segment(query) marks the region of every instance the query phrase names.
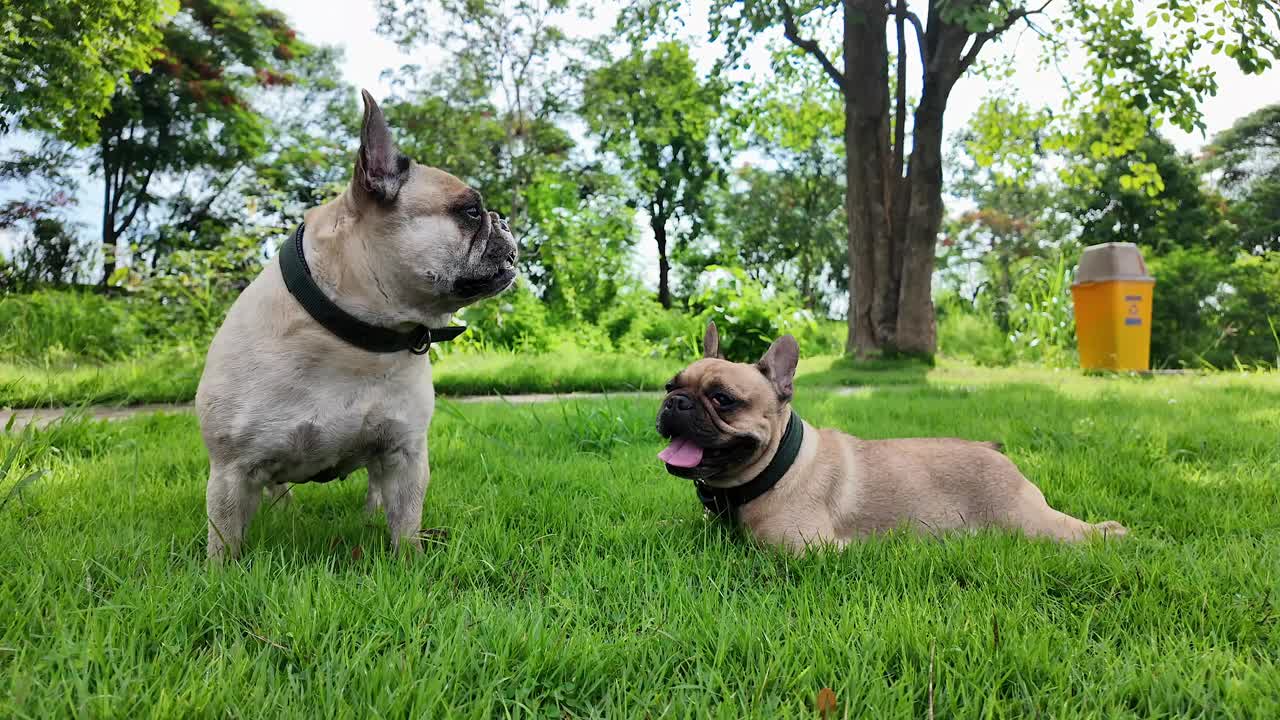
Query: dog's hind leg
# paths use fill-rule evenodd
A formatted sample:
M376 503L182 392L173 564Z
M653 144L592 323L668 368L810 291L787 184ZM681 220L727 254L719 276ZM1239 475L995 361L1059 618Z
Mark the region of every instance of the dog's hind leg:
M415 550L421 551L421 518L424 495L429 482L429 471L426 447L419 450L398 449L386 453L368 468L372 494L376 491L384 507L392 543L398 548L406 545Z
M1096 535L1108 538L1118 538L1127 535L1128 529L1116 521L1107 521L1095 524L1089 523L1057 510L1049 506L1042 493L1032 484L1028 482L1018 507L1013 509L1012 516L1007 524L1021 529L1030 537L1048 537L1061 542L1079 542Z
M210 560L217 562L236 557L239 553L248 525L262 498L263 487L246 474L224 467L212 466L207 488L206 501L208 528L207 555Z

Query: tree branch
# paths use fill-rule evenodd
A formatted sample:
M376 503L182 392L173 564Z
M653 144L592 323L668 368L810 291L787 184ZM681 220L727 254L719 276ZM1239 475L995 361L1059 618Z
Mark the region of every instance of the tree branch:
M968 52L965 53L960 62L959 71L962 76L977 58L978 54L986 43L1004 32L1020 20L1043 13L1054 0L1046 0L1038 9L1030 10L1024 7L1011 10L1001 22L990 29L976 34Z
M816 58L828 75L836 84L843 94L845 90L845 77L834 65L822 50L818 43L811 39L804 39L799 36L799 31L791 8L787 0L782 0L781 5L784 23L784 37L794 45Z
M115 236L119 237L128 228L143 205L146 194L146 189L154 172L154 167L149 167L140 184L138 190L134 195L133 206L130 211L120 224L114 231ZM119 195L123 196L122 191Z
M927 67L925 33L922 21L915 13L907 9L905 2L901 2L897 5L887 4L886 8L891 15L898 15L912 24L916 37L920 59L922 66Z
M893 164L894 182L900 182L903 176L904 165L907 67L906 66L904 14L906 10L906 0L898 0L897 7L898 14L895 24L898 50L896 60L897 71L895 93Z

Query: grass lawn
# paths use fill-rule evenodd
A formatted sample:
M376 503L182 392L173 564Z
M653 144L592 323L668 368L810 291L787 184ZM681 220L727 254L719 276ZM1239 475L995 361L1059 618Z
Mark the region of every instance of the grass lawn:
M152 356L104 364L86 363L45 367L31 364L0 361L0 407L51 407L81 404L125 405L193 401L205 360L203 352L175 349ZM499 394L657 390L682 364L669 360L576 352L562 355L518 355L506 352L483 355L452 354L433 362L433 378L438 394Z
M1280 709L1280 384L1276 377L1083 378L1072 373L954 371L952 380L846 396L801 387L797 407L808 420L870 437L941 435L998 440L1055 507L1091 521L1117 519L1133 530L1127 541L1063 547L996 533L938 539L896 536L799 559L755 546L702 516L690 486L660 470L653 401L643 398L536 405L440 405L431 431L433 478L423 527L439 530L421 558L393 557L382 524L360 517L364 478L294 489L299 502L260 511L242 561L218 572L203 565L205 457L192 416L145 417L114 424L73 421L0 442L0 717L657 717L813 717L818 691L830 687L839 702L835 717L927 717L969 717L1168 716L1277 717ZM33 470L48 470L18 494L8 490Z
M0 360L0 407L53 407L84 404L126 405L192 401L203 369L204 351L173 349L150 356L104 364L84 363L45 366ZM583 352L537 355L500 353L482 355L450 354L433 362L434 384L439 395L457 395L633 391L658 390L684 363L667 359L593 354ZM900 384L923 382L931 369L921 364L881 363L851 363L842 359L828 357L803 360L797 381L800 385L817 386Z

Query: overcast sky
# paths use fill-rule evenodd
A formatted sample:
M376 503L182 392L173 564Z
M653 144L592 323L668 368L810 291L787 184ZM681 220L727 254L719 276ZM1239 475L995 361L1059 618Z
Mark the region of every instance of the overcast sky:
M389 82L383 78L384 71L409 63L427 66L444 58L417 51L412 55L406 54L391 41L376 34L377 15L374 0L267 0L267 4L284 11L304 39L313 43L341 46L345 51L343 68L346 80L355 88L367 88L379 99L389 92ZM1264 105L1280 102L1279 71L1272 71L1269 76L1244 76L1229 59L1218 57L1209 61L1218 73L1219 94L1202 107L1209 136L1229 126L1235 119ZM1012 52L1018 71L1011 81L1018 96L1031 103L1059 107L1067 93L1057 72L1038 72L1035 65L1039 50L1033 33L1012 32L1000 50ZM964 126L972 112L992 87L983 78L967 77L958 84L948 105L947 126L949 133ZM706 0L687 3L685 31L701 67L706 70L719 57L719 49L706 41ZM572 35L591 36L609 30L616 2L598 3L595 19L575 21L567 29ZM91 180L81 190L79 217L92 229L101 216L100 191ZM1203 136L1166 128L1164 133L1183 150L1195 152L1206 142ZM642 242L640 262L649 278L657 273L650 266L656 264L650 242ZM763 47L755 49L756 67L767 67ZM15 187L0 187L0 200L14 196ZM353 89L352 104L359 102Z

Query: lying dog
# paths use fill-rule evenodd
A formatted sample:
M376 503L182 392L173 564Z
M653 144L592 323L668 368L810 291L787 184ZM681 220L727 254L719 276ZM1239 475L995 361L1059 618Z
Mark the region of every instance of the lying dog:
M460 329L447 327L453 313L468 304L506 289L515 281L516 242L505 222L485 208L479 193L448 173L416 163L398 152L382 113L368 92L363 92L364 114L353 180L341 197L305 213L305 222L234 304L212 343L195 402L211 466L207 490L208 556L214 560L236 555L265 488L278 495L290 483L332 480L365 466L369 468L368 510L384 506L393 543L418 547L422 505L429 478L426 436L435 403L427 352L432 342L455 337Z
M737 364L720 359L718 333L713 322L704 337L704 357L683 370L667 385L668 392L657 418L657 431L672 442L660 455L670 473L693 481L707 511L742 523L759 540L801 551L815 544L846 545L850 540L907 525L926 532L993 526L1019 530L1030 536L1077 542L1092 534L1123 536L1127 529L1113 521L1089 524L1051 508L1038 488L1027 480L995 444L952 439L863 440L834 430L812 428L792 412L793 380L799 357L798 343L790 335L777 339L757 364Z

